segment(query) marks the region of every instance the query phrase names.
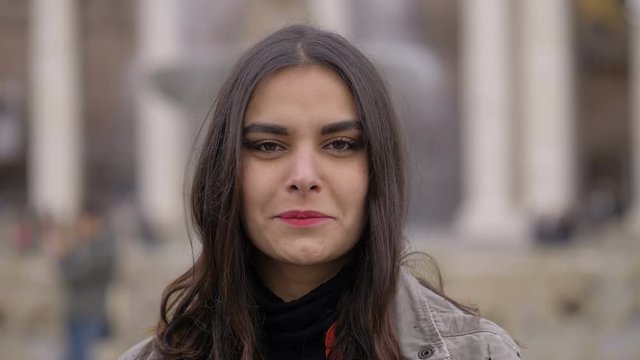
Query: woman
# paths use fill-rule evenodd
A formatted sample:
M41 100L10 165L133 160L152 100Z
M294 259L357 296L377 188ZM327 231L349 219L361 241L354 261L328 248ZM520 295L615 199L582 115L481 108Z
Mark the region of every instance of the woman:
M397 121L383 81L371 63L359 51L340 36L298 24L280 30L253 46L241 57L219 93L196 168L191 195L192 222L203 244L202 252L193 267L168 286L162 298L161 315L154 335L128 351L121 359L502 359L519 359L518 348L503 330L452 302L431 286L423 286L401 266L402 234L406 210L404 161Z

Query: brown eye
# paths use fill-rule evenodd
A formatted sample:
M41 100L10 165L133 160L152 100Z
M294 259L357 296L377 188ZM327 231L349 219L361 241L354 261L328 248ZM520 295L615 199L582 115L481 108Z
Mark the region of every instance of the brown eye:
M259 142L252 145L252 149L262 152L269 153L284 150L284 147L279 144L275 142L269 141L262 141L264 142Z
M331 143L333 150L344 151L348 150L351 148L351 144L349 142L342 140L338 140Z
M357 142L351 139L347 138L342 138L338 139L332 141L324 147L328 150L337 153L346 153L355 150L359 144Z

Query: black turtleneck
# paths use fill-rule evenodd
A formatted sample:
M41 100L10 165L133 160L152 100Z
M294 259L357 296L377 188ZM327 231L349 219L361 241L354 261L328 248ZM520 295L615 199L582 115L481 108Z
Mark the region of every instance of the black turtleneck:
M338 303L344 292L352 286L355 280L355 270L350 262L338 274L300 298L289 302L285 302L260 283L256 285L256 300L262 324L262 341L265 360L288 360L303 359L316 360L325 359L325 335L328 329L336 319Z

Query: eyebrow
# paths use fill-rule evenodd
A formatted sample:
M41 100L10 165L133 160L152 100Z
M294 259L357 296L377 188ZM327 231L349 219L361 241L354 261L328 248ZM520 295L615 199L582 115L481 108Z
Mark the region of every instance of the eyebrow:
M330 124L323 126L321 130L321 134L324 135L353 129L357 130L362 131L362 124L360 121L350 120L345 120L347 121L342 121Z
M268 133L278 135L289 135L288 129L286 127L279 125L267 123L253 123L243 128L243 134L245 135L252 133ZM362 124L360 121L352 120L346 120L324 125L321 130L321 134L323 135L354 129L362 131Z
M268 133L278 135L288 135L288 131L286 127L278 125L266 123L254 123L247 126L243 128L243 134L246 135L250 133Z

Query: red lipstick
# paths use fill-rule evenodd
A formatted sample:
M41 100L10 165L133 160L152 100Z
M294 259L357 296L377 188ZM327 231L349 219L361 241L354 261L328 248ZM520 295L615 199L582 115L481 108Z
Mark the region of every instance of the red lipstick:
M276 216L279 220L293 227L302 228L306 228L316 226L324 223L329 221L333 219L332 217L322 213L314 211L307 211L293 210L284 212Z

